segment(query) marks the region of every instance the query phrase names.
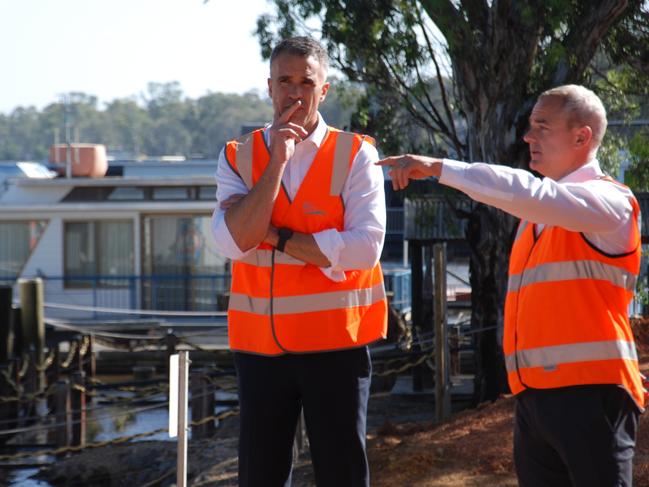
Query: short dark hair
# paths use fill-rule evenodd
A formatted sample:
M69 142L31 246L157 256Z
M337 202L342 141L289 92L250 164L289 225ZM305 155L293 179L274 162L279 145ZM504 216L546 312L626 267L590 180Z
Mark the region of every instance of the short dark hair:
M327 52L323 46L319 42L312 38L305 36L298 36L285 39L278 43L274 48L270 57L270 65L276 58L282 54L289 54L294 56L307 57L311 56L315 57L321 66L327 71L329 64L329 60Z

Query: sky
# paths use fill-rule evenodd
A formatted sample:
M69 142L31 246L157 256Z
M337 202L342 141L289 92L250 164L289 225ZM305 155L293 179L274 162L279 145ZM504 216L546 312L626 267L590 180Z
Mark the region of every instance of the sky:
M185 95L194 99L209 92L243 93L255 89L265 94L268 65L262 60L257 39L253 34L258 15L272 10L272 5L265 0L172 0L0 0L0 112L8 114L17 106L34 106L41 109L50 103L60 101L62 94L74 91L98 96L100 103L144 93L148 82L179 81Z

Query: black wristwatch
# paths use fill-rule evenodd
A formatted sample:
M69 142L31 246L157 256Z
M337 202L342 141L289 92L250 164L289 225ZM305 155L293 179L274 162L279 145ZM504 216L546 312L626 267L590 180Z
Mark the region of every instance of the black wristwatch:
M283 252L287 241L292 237L294 232L289 228L283 227L278 229L278 233L279 237L278 242L275 248L281 252Z

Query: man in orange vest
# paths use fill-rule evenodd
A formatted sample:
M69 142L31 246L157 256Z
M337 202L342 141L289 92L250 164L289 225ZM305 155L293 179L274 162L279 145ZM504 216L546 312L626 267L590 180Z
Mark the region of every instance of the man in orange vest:
M377 164L390 166L394 189L404 189L410 180L434 176L442 183L460 190L476 200L501 209L521 219L510 257L508 292L505 305L504 350L510 387L517 400L513 454L521 487L601 487L630 486L638 416L643 411L646 398L627 312L639 271L641 251L638 204L630 189L603 174L595 156L607 128L606 112L598 96L582 86L566 85L543 92L531 112L529 130L524 137L530 148L530 168L546 177L541 179L524 170L483 163L470 163L412 155L387 158Z
M241 424L239 448L239 485L272 487L290 485L293 440L300 411L304 414L317 486L369 486L369 475L365 447L366 416L371 374L371 365L367 345L386 336L387 310L381 269L378 262L384 240L386 216L382 169L375 165L378 155L371 138L328 127L317 110L331 86L326 81L327 53L319 43L303 36L284 40L275 47L271 55L268 85L274 112L273 124L227 143L217 167L217 198L220 203L212 219L217 251L233 259L232 280L228 314L229 338L238 377Z

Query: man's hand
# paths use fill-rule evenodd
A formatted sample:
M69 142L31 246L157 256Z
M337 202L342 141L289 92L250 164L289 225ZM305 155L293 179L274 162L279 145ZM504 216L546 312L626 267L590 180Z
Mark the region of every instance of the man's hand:
M295 144L301 141L308 136L308 132L301 126L289 121L295 112L303 104L299 99L284 111L268 130L270 135L270 148L271 162L283 164L287 162L293 155L295 151Z
M245 194L234 194L229 197L225 200L221 202L220 202L219 206L221 210L226 211L246 196Z
M278 229L271 224L268 229L267 233L263 241L263 242L272 245L270 246L276 247L278 243L279 239Z
M441 173L441 168L442 164L441 159L432 158L424 156L407 154L405 155L389 157L381 160L376 163L378 165L391 167L388 173L391 177L394 190L400 190L407 187L410 179L423 179L432 176L439 177Z

